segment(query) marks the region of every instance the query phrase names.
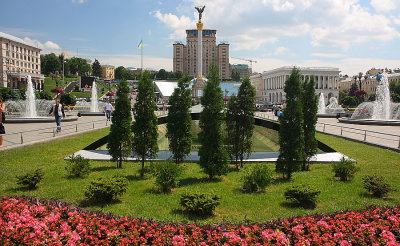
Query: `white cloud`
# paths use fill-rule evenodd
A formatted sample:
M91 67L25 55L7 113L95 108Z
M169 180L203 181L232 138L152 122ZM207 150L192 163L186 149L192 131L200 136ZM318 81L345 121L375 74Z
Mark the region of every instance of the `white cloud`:
M399 30L393 26L395 21L382 14L373 12L370 8L362 6L359 0L331 0L327 1L315 0L248 0L244 1L230 0L186 0L177 9L178 14L172 13L164 13L157 11L152 14L166 25L173 31L169 39L185 39L185 29L194 28L197 17L197 13L193 7L199 5L207 5L203 15L204 28L218 29L218 39L229 41L232 45L232 50L247 49L259 49L264 45L270 43L277 43L285 37L310 37L312 45L334 47L345 50L358 43L363 43L378 40L392 40L400 37ZM381 0L385 1L400 2L400 0Z
M371 5L379 12L385 12L395 10L399 8L400 8L400 0L371 0Z
M57 52L61 50L61 47L56 43L52 41L47 41L44 43L41 42L37 40L30 39L29 37L25 37L23 40L29 44L35 47L42 49L42 53L46 53Z
M342 57L345 55L338 53L312 53L311 56L319 57L330 58L337 58Z
M72 0L73 3L77 3L81 4L86 2L88 0Z

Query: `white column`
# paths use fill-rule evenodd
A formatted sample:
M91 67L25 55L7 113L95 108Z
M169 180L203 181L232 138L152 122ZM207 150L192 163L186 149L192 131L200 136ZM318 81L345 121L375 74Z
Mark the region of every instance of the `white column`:
M201 30L198 30L198 51L197 53L198 57L197 68L198 72L198 76L202 77L202 29L198 28L199 29Z

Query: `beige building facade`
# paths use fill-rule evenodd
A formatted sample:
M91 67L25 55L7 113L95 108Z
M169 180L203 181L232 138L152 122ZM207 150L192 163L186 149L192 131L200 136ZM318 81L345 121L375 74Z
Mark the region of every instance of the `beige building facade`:
M255 74L249 77L250 79L251 84L253 85L256 91L256 103L261 103L265 100L263 98L265 89L263 80L262 75L261 73L257 73L259 74Z
M202 34L202 42L203 46L202 52L203 56L202 59L203 75L206 77L209 72L209 67L213 64L217 65L220 74L219 74L222 79L230 78L229 55L229 44L224 42L217 45L216 42L216 30L203 29ZM197 75L197 53L198 37L197 39L198 32L195 28L191 30L186 30L187 37L186 38L186 45L179 42L173 43L173 71L175 72L180 71L194 77Z
M329 102L329 98L333 97L338 98L339 94L339 74L340 72L338 68L324 67L297 67L300 71L302 81L308 80L312 76L314 76L315 86L315 91L317 95L324 93L325 101ZM291 72L294 67L290 66L284 66L273 70L265 71L262 75L263 85L262 89L263 93L263 103L268 104L281 104L285 102L286 98L284 90L286 80L290 77Z
M5 87L17 89L27 85L27 78L30 74L34 88L37 90L43 90L44 86L44 77L41 73L40 49L29 44L17 37L4 33L0 32L0 87Z
M377 85L376 76L362 76L361 79L361 90L363 90L368 94L366 95L374 94L376 93ZM339 82L339 88L340 90L349 91L353 83L357 84L358 89L360 89L360 83L359 78L356 76L352 78L351 77L344 79ZM400 73L389 73L388 75L387 73L389 84L393 82L398 83L400 83Z
M102 74L102 78L106 79L107 80L111 80L115 79L115 67L111 65L103 65L101 66Z

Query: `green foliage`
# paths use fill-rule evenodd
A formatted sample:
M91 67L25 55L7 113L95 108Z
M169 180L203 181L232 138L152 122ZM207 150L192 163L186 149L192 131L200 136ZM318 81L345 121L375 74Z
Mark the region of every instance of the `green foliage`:
M303 126L304 136L304 146L305 158L302 165L301 169L304 171L309 170L309 166L310 160L317 152L318 147L318 143L315 137L316 129L317 118L318 106L318 98L315 92L315 85L314 78L312 75L309 80L305 81L303 85L303 93L302 97L303 111L303 116L304 122Z
M80 155L75 156L73 154L69 160L67 160L67 164L65 168L69 176L74 177L84 177L88 176L91 170L90 164L88 159L86 159Z
M98 60L96 58L92 65L92 75L96 77L101 77L102 75L102 71L101 66Z
M0 95L3 99L4 101L9 100L17 100L22 98L19 90L15 90L10 88L0 88Z
M276 165L276 172L283 174L286 179L290 179L293 172L300 170L300 168L305 159L304 144L304 131L303 127L304 121L302 99L302 88L300 84L300 73L298 69L294 68L290 76L286 82L284 90L286 94L286 101L287 105L283 111L283 115L280 119L279 141L280 147L280 153Z
M391 184L386 183L385 179L381 176L373 175L369 175L362 178L363 187L375 197L381 198L386 196L389 192L394 191L393 187L392 189L390 185Z
M245 78L242 83L239 89L238 96L233 96L228 103L228 108L226 117L227 133L228 151L232 159L235 159L237 168L238 166L238 159L240 162L240 166L243 167L243 160L245 155L249 156L252 149L252 141L254 129L255 93L255 88L251 84L249 78Z
M356 83L354 83L356 82L352 83L350 90L349 88L348 96L353 97L357 95L355 93L358 89L359 91L359 89Z
M156 79L162 80L173 79L181 79L183 77L183 73L180 71L173 72L169 72L164 69L160 69L155 75Z
M128 95L130 91L126 81L121 81L118 86L118 89L116 95L115 109L112 116L112 124L110 128L110 133L108 138L107 147L111 156L113 161L117 162L117 167L122 169L122 161L127 159L131 152L132 138L131 128L132 124L131 107L131 103Z
M61 95L60 102L61 103L65 105L75 105L76 103L76 97L70 93L65 93Z
M396 103L400 103L400 94L398 94L392 93L391 96L392 101Z
M179 184L179 179L183 172L183 168L177 164L173 162L169 161L165 161L165 162L154 163L151 167L151 171L152 175L156 178L155 182L157 186L161 189L162 192L167 193L171 191L171 189L177 187Z
M390 87L390 91L392 94L396 94L400 95L400 82L398 82L392 81L389 86Z
M320 193L321 192L317 190L312 188L308 185L298 185L294 186L291 186L293 187L287 189L284 193L285 198L290 201L297 205L298 205L304 208L315 208L316 206L317 197Z
M344 181L351 180L354 176L354 175L358 170L358 169L353 161L342 157L341 161L332 164L332 170L334 174L334 177L336 177L340 178L340 181Z
M39 91L41 92L37 92L36 97L38 99L51 100L53 99L49 92L45 91Z
M200 115L199 125L201 129L199 136L199 140L201 144L199 151L200 161L200 165L205 173L208 175L210 180L217 176L226 174L228 170L227 159L228 161L228 155L223 143L224 141L222 127L222 123L224 119L223 108L224 110L223 95L219 85L218 68L215 66L211 66L207 84L205 86L203 95L201 98L201 102L204 108Z
M28 189L35 189L38 183L43 179L44 175L44 173L42 169L36 169L33 173L29 173L21 175L17 175L16 177L17 179L17 184L25 186L27 186Z
M53 74L58 73L56 72L61 72L62 69L62 65L59 58L53 53L49 54L41 55L40 61L41 63L41 72L46 75Z
M247 192L254 192L261 191L265 190L266 187L272 183L272 172L268 167L267 165L260 164L256 164L256 165L249 167L245 168L243 171L243 190Z
M220 205L220 201L219 203L220 198L216 195L212 194L196 193L192 193L190 194L185 194L181 195L180 200L180 204L183 208L183 211L196 216L211 216L218 205Z
M376 99L376 95L377 94L373 93L369 95L368 100L369 101L375 101Z
M241 77L240 79L240 73L237 69L233 69L232 72L231 77L233 81L240 81Z
M95 202L109 202L116 199L119 196L123 194L127 191L128 184L127 179L123 177L119 177L115 176L116 177L106 178L101 177L96 180L91 181L90 184L85 187L84 192L85 197L90 201Z
M85 59L76 57L72 57L72 58L66 60L66 66L68 66L71 73L71 74L76 75L83 76L88 75L91 71L91 65L87 63L87 62Z
M115 78L120 80L124 80L128 79L128 71L125 67L121 66L120 66L115 69Z
M348 106L352 107L353 106L357 106L358 104L358 100L356 96L349 96L345 97L342 101L342 104Z
M166 135L169 141L169 148L173 154L173 158L177 164L183 161L186 156L190 153L191 147L192 138L191 133L191 117L190 110L192 97L191 95L191 91L189 88L189 78L185 76L178 81L178 88L175 89L172 95L169 100L170 107L167 118L167 131Z
M154 94L154 88L152 80L150 76L149 72L145 71L142 75L139 81L138 88L138 92L135 105L134 106L133 113L135 121L132 126L133 132L133 141L132 145L133 153L136 154L141 161L142 162L141 177L145 176L144 175L145 169L145 159L149 158L153 158L156 156L158 149L157 140L158 134L157 130L158 126L157 122L157 118L154 112L157 108L155 101Z
M348 91L346 90L340 90L339 92L339 96L338 103L341 104L342 104L343 99L348 95Z

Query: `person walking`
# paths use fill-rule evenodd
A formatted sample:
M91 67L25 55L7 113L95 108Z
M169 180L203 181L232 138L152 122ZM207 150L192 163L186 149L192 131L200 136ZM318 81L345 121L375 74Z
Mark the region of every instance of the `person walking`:
M107 121L110 121L112 110L113 112L113 107L111 103L110 104L110 100L109 99L106 105L105 103L104 109L106 116Z
M61 130L61 120L64 116L65 119L65 114L63 105L61 104L59 99L56 99L56 104L53 105L49 113L49 115L53 113L54 113L56 123L57 127L57 130L55 131L60 132Z
M3 147L3 138L2 134L5 134L5 129L4 125L5 117L5 104L1 96L0 97L0 147Z

